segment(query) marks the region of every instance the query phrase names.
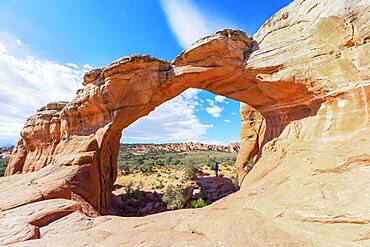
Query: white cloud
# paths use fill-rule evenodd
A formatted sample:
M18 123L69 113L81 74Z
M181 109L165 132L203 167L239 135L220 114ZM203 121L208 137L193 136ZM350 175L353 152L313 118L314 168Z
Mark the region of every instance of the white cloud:
M3 54L7 52L7 50L4 44L0 43L0 54Z
M231 115L237 115L239 113L235 112L232 112Z
M78 65L77 65L74 63L66 63L66 65L74 69L79 69Z
M202 142L205 143L215 145L228 145L228 143L223 141L215 140L206 140Z
M206 107L206 109L205 109L207 113L208 113L214 117L216 118L220 116L223 109L216 105L210 107Z
M226 97L220 95L216 95L215 98L216 101L221 103L225 101Z
M122 140L128 142L176 142L197 141L201 141L207 132L208 129L214 126L210 124L203 124L196 115L194 109L197 104L197 97L198 89L188 89L177 97L159 106L147 116L142 118L135 122L123 131L123 136Z
M227 19L221 17L214 13L211 15L201 11L191 0L161 0L161 4L167 19L168 24L176 36L180 45L184 48L186 48L201 37L208 35L220 29L228 27L235 27Z
M92 70L93 68L88 64L86 64L82 66L83 69L88 70Z
M0 102L1 106L0 117L0 145L9 144L14 144L19 137L19 133L23 126L27 117L35 113L38 108L51 101L66 100L70 100L74 97L76 89L81 85L82 74L86 71L76 66L71 66L60 64L56 62L42 59L34 58L21 41L9 35L0 35Z
M206 99L206 100L210 106L214 106L215 105L213 100L209 99Z
M231 123L231 120L227 119L225 119L224 122L229 123Z

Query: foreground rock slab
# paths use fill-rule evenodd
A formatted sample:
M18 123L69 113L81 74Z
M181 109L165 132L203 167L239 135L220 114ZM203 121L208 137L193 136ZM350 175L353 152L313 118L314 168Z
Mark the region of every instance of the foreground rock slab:
M18 246L83 246L90 245L115 246L370 246L370 172L369 111L370 99L369 55L370 47L370 3L366 0L296 0L270 18L252 38L238 30L223 30L201 39L170 62L140 55L120 59L103 68L93 70L85 75L83 85L73 101L52 103L38 110L37 114L28 119L7 169L7 177L0 179L0 244L12 244ZM203 89L241 101L249 106L242 108L241 152L238 161L239 173L242 179L240 191L202 209L167 212L140 218L128 218L103 215L110 212L113 186L116 176L116 164L120 137L123 129L161 104L191 87ZM246 162L253 157L257 161L247 176L244 170Z

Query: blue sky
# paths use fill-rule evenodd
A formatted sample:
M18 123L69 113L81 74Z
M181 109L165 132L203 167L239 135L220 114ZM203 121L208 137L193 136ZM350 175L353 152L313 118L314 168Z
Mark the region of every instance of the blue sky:
M0 0L0 103L3 109L0 113L0 145L15 144L27 116L35 112L35 109L50 101L72 99L75 91L80 86L81 76L91 68L104 66L121 56L140 53L149 54L169 61L196 39L222 28L239 28L251 35L274 13L291 2L290 0L247 0L223 1L200 0L196 1L186 0L148 0L134 1L114 0L108 1L86 0L45 1L41 0ZM240 123L239 114L239 102L222 98L208 92L199 90L190 90L161 106L145 118L141 119L124 131L123 142L172 142L193 140L206 142L223 143L238 141Z

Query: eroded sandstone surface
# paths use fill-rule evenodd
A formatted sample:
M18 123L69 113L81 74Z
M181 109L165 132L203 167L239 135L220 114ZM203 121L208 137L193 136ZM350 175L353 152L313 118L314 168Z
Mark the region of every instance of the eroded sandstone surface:
M223 30L201 39L170 62L142 55L121 58L104 68L96 69L85 75L83 85L71 102L52 103L38 110L37 114L28 119L7 169L8 176L0 179L0 243L21 246L77 246L88 245L123 246L370 246L370 169L369 114L370 94L369 58L370 44L370 4L368 0L296 0L272 16L252 38L238 30ZM116 163L122 130L164 102L176 96L190 87L204 89L242 102L247 105L242 108L241 152L237 163L243 180L240 191L203 209L173 211L141 218L129 218L97 215L109 214L111 207L112 187L116 177ZM252 156L258 161L246 177L242 169Z

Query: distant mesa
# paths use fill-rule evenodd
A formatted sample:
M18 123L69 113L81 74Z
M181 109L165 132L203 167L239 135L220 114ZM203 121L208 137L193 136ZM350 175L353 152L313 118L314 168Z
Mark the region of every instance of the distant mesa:
M223 152L238 153L240 148L239 143L231 143L226 145L214 144L209 144L198 142L187 142L183 143L175 143L153 144L139 144L141 143L133 144L120 144L124 147L128 149L133 153L141 154L146 153L152 150L173 151L177 152L196 151L218 151Z

